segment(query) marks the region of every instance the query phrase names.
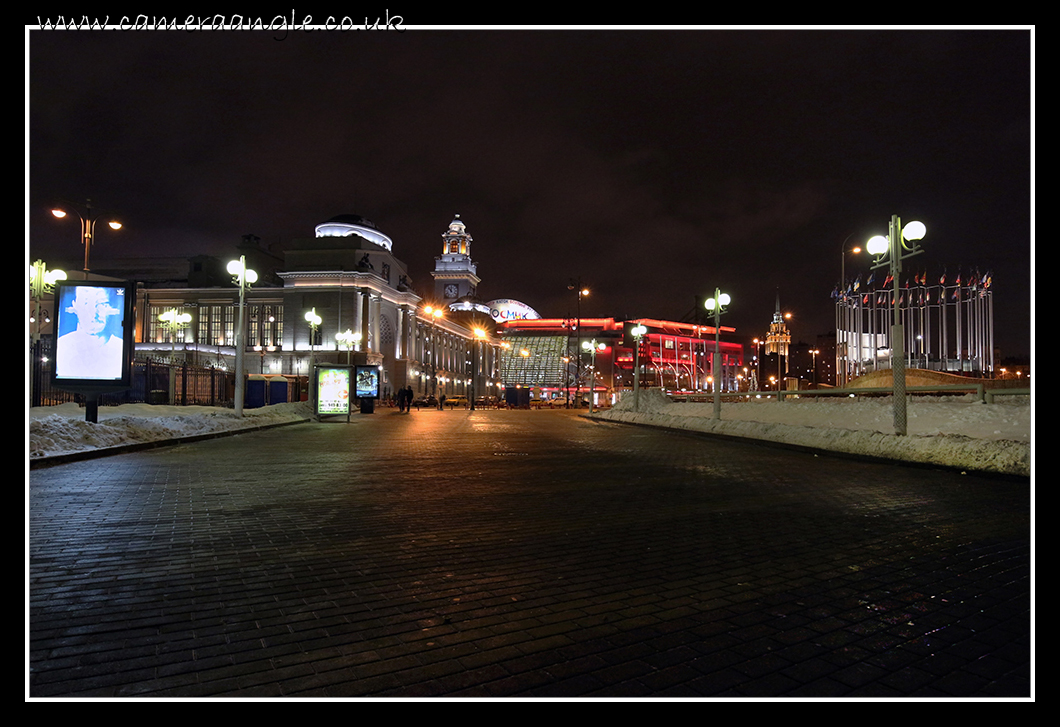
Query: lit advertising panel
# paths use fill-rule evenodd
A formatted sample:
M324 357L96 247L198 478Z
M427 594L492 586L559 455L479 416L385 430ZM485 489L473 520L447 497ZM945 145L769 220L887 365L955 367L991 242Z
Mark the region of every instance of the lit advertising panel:
M355 397L365 399L376 399L380 398L380 369L376 366L356 365L355 390Z
M339 414L346 415L350 413L350 384L351 372L349 368L338 368L319 366L317 370L317 415Z
M55 384L62 387L124 388L129 386L133 341L135 291L131 284L90 281L60 281L55 288L55 339L53 378Z
M531 319L539 319L540 315L533 309L522 302L510 299L498 299L488 303L491 317L496 321L501 322L510 320Z

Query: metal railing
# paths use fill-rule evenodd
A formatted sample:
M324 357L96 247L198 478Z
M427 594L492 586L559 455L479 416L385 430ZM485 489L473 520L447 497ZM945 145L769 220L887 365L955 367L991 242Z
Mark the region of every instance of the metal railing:
M750 398L776 398L780 401L793 398L827 396L855 397L865 395L893 395L892 387L862 387L841 389L806 389L783 391L751 391L736 393L731 392L722 394L723 401L738 401ZM981 383L966 384L906 386L906 394L945 394L962 392L973 393L979 401L989 404L994 403L995 397L1015 395L1030 395L1030 388L990 388ZM705 402L710 400L710 393L697 392L688 394L673 393L668 396L675 402Z
M162 363L149 359L138 359L133 362L130 388L123 391L100 395L99 405L112 406L128 403L140 403L213 406L232 406L234 386L234 373L219 368L191 366L185 363L179 364ZM54 387L51 383L52 370L51 339L42 339L31 346L30 361L29 403L31 407L51 406L69 402L83 403L83 397L79 394ZM174 378L173 397L170 396L170 378Z

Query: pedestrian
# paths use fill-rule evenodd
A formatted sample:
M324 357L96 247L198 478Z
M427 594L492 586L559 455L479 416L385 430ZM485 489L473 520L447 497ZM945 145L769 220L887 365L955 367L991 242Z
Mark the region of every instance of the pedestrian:
M412 407L414 400L414 395L413 390L411 386L407 386L404 390L406 399L407 413L411 413ZM418 409L418 402L417 407Z
M399 413L404 413L405 411L407 399L406 398L406 390L403 388L399 388L397 394L397 402L399 410Z
M441 393L439 397L439 410L443 410L444 412L444 405L446 398L445 394Z

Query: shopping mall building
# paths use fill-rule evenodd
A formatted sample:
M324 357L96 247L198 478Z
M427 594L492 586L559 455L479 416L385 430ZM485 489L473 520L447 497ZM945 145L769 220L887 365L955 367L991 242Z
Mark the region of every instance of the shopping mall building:
M406 264L395 256L393 241L370 220L354 215L340 215L316 226L314 237L291 240L279 254L264 248L256 237L245 235L237 253L258 275L258 283L244 289L245 370L248 375L306 377L316 363L379 365L384 396L408 385L419 395L463 396L556 403L587 399L590 391L598 405L633 387L634 367L640 367L640 385L692 391L709 389L716 374L724 391L738 389L745 357L741 344L721 340L719 372L710 370L716 335L713 327L650 319L621 321L610 318L543 318L528 304L508 299L480 301L477 291L480 281L471 254L472 238L458 215L442 234L442 251L435 261L430 299L413 289ZM223 261L205 255L186 260L119 260L95 264L92 272L69 275L136 281L136 357L234 370L240 293ZM160 316L171 311L188 314L183 325L167 324ZM638 324L645 328L638 342L630 332ZM720 336L731 337L735 329L722 327Z

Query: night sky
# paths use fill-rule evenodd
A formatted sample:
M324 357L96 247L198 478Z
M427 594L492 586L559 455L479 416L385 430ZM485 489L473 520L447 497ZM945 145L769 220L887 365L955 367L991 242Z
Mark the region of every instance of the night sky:
M93 258L210 254L228 260L244 233L270 244L313 235L314 225L338 214L362 214L393 238L395 254L409 265L414 287L429 298L433 265L448 223L459 213L472 237L482 299L516 298L548 317L569 315L571 281L578 278L592 291L582 304L582 316L687 318L697 301L719 287L734 299L722 322L748 337L765 335L778 295L796 342L834 329L833 290L839 280L842 247L885 233L892 214L926 223L925 253L907 262L907 272L993 274L996 340L1003 358L1032 352L1032 30L698 30L423 30L412 25L404 31L28 31L27 257L78 270L83 257L76 222L58 222L47 211L59 200L85 201L115 211L126 226L118 233L99 228ZM847 276L868 275L865 254L847 257Z

